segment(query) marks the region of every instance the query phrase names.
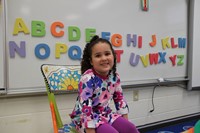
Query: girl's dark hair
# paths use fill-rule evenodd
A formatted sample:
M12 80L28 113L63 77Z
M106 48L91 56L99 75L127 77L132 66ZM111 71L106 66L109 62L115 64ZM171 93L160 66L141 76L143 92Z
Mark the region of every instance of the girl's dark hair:
M116 76L116 55L111 43L107 40L102 38L98 38L100 37L96 35L89 41L91 42L87 43L83 51L83 55L81 63L81 72L82 74L87 70L93 67L92 66L90 63L92 54L92 47L96 44L100 42L103 43L107 43L110 47L111 50L114 57L114 64L112 70L114 77Z

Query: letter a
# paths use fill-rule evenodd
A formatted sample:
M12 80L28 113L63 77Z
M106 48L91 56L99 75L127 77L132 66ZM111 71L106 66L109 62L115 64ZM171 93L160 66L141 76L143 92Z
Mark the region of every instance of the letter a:
M22 18L16 18L16 20L14 26L13 35L16 35L20 32L24 32L25 34L29 34L30 33Z

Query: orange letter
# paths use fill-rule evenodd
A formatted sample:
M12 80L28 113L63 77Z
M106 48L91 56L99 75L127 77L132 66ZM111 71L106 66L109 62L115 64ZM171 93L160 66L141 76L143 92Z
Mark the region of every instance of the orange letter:
M149 43L150 46L153 47L155 46L157 41L156 40L156 35L152 35L152 42Z
M51 34L56 37L62 37L64 35L64 31L62 30L59 32L56 31L57 26L58 27L60 28L64 28L64 27L63 23L59 22L54 22L51 26Z
M112 45L116 47L120 47L122 44L122 36L119 34L114 34L113 36L112 34L111 41Z

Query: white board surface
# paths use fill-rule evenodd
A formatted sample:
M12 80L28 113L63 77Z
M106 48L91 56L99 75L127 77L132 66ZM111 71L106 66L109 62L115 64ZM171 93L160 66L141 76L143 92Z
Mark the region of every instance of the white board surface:
M121 77L122 83L129 82L131 83L143 80L150 80L160 78L168 78L168 79L187 76L187 48L167 48L164 50L162 46L162 39L169 37L169 44L172 37L177 45L179 37L187 39L187 2L182 0L159 0L149 1L149 11L143 11L141 7L141 1L125 0L127 1L115 0L72 0L74 1L66 0L33 0L35 1L27 0L7 0L7 4L6 11L7 15L6 19L7 25L6 40L6 44L8 64L8 92L17 91L27 91L29 87L40 91L40 88L44 88L44 84L40 69L40 65L45 63L52 64L76 65L80 63L80 61L70 59L68 52L60 54L60 58L55 58L55 44L59 42L64 43L69 48L74 45L75 45L83 49L86 43L85 38L86 37L85 30L88 29L95 29L97 34L101 36L102 33L110 33L110 37L115 34L120 34L122 37L122 46L118 47L113 47L117 50L123 50L123 53L118 64L118 71ZM157 52L166 53L165 57L166 63L162 59L161 63L150 65L149 60L146 68L140 59L139 63L135 66L131 65L130 60L132 53L146 57L147 54L159 53ZM45 28L46 32L45 36L39 37L33 37L31 34L32 21L40 21L45 24ZM11 57L11 53L9 44L13 41L18 45L23 41L25 42L26 54L24 58L15 52L15 57ZM42 59L37 58L35 52L36 46L41 43L47 44L51 52L48 58ZM18 35L13 35L16 19L21 18L31 33L25 35L22 31ZM127 34L142 36L142 48L138 48L138 44L134 48L131 43L131 46L127 46ZM70 41L68 35L68 28L72 26L79 27L81 34L80 40L76 41ZM54 37L51 33L51 25L55 22L60 22L65 26L62 28L57 27L56 31L63 30L65 34L61 37ZM169 58L169 57L175 55L184 55L184 56L182 65L177 65L178 58L175 65L173 66ZM152 40L152 35L156 35L157 43L155 47L151 47L149 44ZM42 49L40 52L46 53Z

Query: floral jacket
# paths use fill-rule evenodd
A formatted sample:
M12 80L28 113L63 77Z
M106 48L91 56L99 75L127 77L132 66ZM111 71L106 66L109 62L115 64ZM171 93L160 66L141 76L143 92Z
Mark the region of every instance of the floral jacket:
M88 69L82 76L79 83L79 91L77 99L74 110L73 111L70 115L72 121L80 132L84 132L85 127L86 128L96 128L100 125L104 123L107 123L112 124L117 118L123 114L127 114L128 112L128 106L123 96L122 89L120 83L120 79L118 74L116 74L116 78L115 79L112 73L107 77L103 77L95 72L93 69ZM114 101L114 103L116 110L117 111L113 112L110 106L110 101Z

